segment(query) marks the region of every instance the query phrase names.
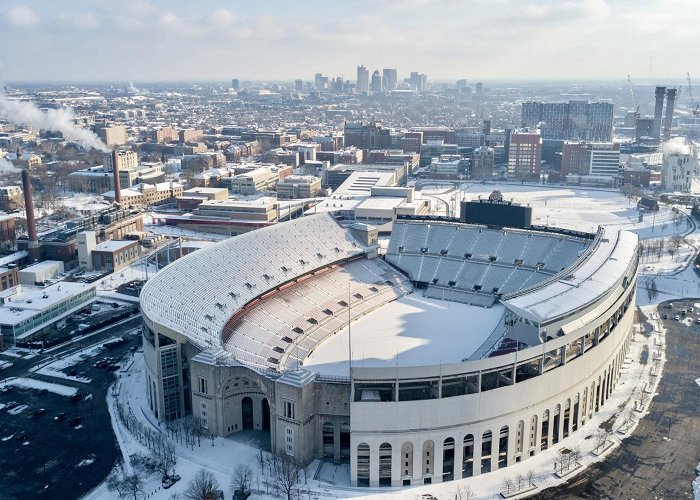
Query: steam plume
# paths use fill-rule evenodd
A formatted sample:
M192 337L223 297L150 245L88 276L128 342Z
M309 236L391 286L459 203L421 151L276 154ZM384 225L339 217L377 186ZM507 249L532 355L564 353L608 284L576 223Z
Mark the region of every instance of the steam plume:
M662 146L663 155L689 154L691 153L691 149L690 145L686 143L685 137L677 137L665 142Z
M50 109L44 112L30 102L10 99L0 90L0 117L5 118L15 123L26 123L40 129L61 132L66 139L76 142L86 148L94 148L104 152L109 152L109 148L91 131L77 127L73 121L74 115L70 109Z
M21 173L22 169L14 165L8 160L4 158L0 158L0 174Z

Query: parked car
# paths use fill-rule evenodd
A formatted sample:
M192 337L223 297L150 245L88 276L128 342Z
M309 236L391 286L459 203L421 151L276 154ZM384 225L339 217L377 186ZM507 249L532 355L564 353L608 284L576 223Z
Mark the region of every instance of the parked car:
M38 417L44 415L46 412L47 411L43 408L41 408L34 411L32 416L34 417Z
M56 415L53 420L56 422L63 422L61 421L65 420L65 413L60 413Z

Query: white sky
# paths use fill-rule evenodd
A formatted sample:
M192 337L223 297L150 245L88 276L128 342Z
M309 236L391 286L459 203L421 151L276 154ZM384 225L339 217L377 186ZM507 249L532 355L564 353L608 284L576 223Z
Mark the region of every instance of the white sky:
M355 80L356 65L363 64L369 68L397 67L400 79L413 70L429 74L429 79L503 79L526 80L555 79L575 80L588 79L623 80L630 73L637 82L660 78L683 79L687 71L694 75L700 56L700 9L697 0L414 0L350 1L304 0L296 2L277 0L255 1L109 0L0 0L0 81L170 80L295 79L312 80L314 72Z

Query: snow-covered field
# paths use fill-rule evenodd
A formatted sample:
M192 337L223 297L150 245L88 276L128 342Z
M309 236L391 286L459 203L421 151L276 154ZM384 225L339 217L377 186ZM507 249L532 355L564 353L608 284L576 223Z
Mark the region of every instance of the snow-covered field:
M1 380L0 381L0 387L7 386L11 386L39 390L46 390L53 393L64 396L72 396L77 393L77 389L75 388L59 384L47 382L41 380L19 377L11 377Z

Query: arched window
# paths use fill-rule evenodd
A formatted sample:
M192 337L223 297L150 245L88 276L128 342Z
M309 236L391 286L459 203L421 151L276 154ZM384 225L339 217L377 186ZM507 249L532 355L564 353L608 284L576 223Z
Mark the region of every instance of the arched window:
M365 443L360 443L357 448L357 486L364 487L369 487L370 469L370 449L369 445Z
M379 450L379 486L391 486L392 460L392 446L388 443L385 442L380 445Z
M449 481L454 479L454 471L455 449L455 440L451 437L449 437L444 440L443 445L443 460L442 481Z

